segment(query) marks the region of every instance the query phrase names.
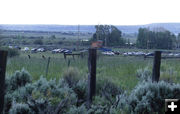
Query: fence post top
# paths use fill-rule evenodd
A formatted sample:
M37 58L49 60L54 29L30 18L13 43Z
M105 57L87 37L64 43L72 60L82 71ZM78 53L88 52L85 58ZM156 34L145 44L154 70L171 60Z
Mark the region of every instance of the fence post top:
M153 51L156 53L162 53L162 51Z
M88 48L88 50L97 50L97 48Z

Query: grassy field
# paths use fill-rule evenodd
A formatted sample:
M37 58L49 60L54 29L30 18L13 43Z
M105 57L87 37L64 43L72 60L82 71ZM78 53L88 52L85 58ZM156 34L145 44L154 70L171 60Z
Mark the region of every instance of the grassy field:
M16 70L20 70L23 68L27 70L33 77L33 80L38 80L41 75L45 76L45 72L47 64L47 59L48 57L51 57L47 79L51 79L54 78L58 79L62 77L64 71L68 69L68 60L70 60L70 66L78 69L80 76L85 77L87 77L88 73L87 60L87 56L83 59L75 57L74 61L72 57L68 57L67 60L64 59L62 54L52 54L48 52L43 53L43 55L47 58L43 60L42 55L42 53L36 53L35 54L25 53L21 53L21 55L16 57L10 58L8 59L7 66L7 75L12 75ZM152 70L152 64L153 60L151 59L146 59L145 61L143 57L125 57L121 55L117 56L108 56L98 55L97 66L97 79L102 79L106 78L119 85L123 88L129 90L130 90L138 83L138 79L136 75L136 73L138 69L144 69L147 65L149 69ZM161 79L166 80L171 80L175 82L180 82L180 64L179 59L165 59L167 60L162 60L161 69ZM27 54L31 54L31 59L28 58Z

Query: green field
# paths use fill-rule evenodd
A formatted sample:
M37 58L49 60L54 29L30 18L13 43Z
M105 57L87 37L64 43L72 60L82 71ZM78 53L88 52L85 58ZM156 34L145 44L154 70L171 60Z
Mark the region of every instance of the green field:
M27 70L33 77L33 81L39 79L41 75L45 76L45 72L46 70L48 57L51 57L47 79L52 79L56 78L57 79L61 78L63 74L68 68L68 60L70 60L70 67L73 67L78 69L80 76L85 77L87 77L88 74L87 57L86 55L84 59L76 57L74 61L72 57L67 57L67 61L63 58L63 54L51 54L50 52L36 53L35 54L21 52L20 56L15 57L11 58L8 58L7 67L7 75L12 75L16 70L20 70L23 68ZM145 61L143 57L132 57L134 56L125 57L121 55L111 56L105 56L98 53L97 66L97 78L100 79L106 79L106 78L119 85L125 89L130 90L138 83L138 79L136 75L136 73L138 69L142 69L148 66L148 68L151 72L152 68L152 64L153 60L151 59L146 59ZM168 59L164 60L164 58L161 63L161 79L176 82L180 82L180 64L179 59ZM43 54L47 58L45 59L41 58ZM32 55L31 56L31 59L28 58L28 54Z

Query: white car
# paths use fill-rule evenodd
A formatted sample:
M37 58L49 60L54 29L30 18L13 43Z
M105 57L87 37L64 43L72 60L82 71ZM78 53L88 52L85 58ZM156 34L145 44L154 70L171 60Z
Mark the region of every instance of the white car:
M107 55L111 55L109 56L115 55L114 52L106 51L108 52L102 52L102 54Z
M27 51L31 50L27 47L23 47L25 48L21 50L23 51Z
M41 48L37 49L37 52L44 52L46 50L44 48Z
M59 49L56 49L52 50L52 53L59 53L63 50Z

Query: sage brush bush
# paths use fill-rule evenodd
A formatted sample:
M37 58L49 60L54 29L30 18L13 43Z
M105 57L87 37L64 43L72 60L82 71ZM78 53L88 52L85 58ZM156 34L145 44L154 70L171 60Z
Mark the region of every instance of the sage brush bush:
M32 114L33 112L29 107L27 104L19 103L13 102L12 104L12 108L10 109L9 114Z
M6 86L8 87L12 90L14 90L20 87L24 86L28 83L31 83L32 81L32 77L26 70L22 69L21 71L16 71L10 78L8 83L10 84Z
M141 81L139 83L130 93L125 91L119 86L114 83L109 79L97 79L96 88L96 95L93 99L92 105L88 106L86 101L87 101L88 80L84 78L80 78L77 69L71 68L64 72L64 76L60 80L52 79L48 80L42 76L41 76L39 80L32 82L32 77L27 71L23 69L20 71L15 72L12 76L6 77L5 88L6 86L5 97L5 104L4 113L13 113L17 114L26 113L33 113L37 114L41 113L46 114L61 114L65 113L70 114L85 114L83 113L92 114L114 114L123 113L127 114L131 113L135 114L144 113L149 114L157 112L158 113L164 113L164 99L171 99L180 98L180 85L178 84L170 83L162 81L158 83L155 82L153 83L149 80L150 72L148 68L143 69L138 71L137 75Z
M78 70L75 68L72 67L68 68L63 74L63 78L65 82L66 80L66 83L70 86L68 87L73 87L79 80L80 79Z
M178 84L172 84L162 81L159 82L159 83L148 81L144 81L136 86L132 91L129 96L125 95L120 95L121 100L122 99L119 104L120 109L121 108L128 109L129 111L129 113L144 113L149 114L157 112L160 113L164 113L164 100L167 99L179 99L180 97L180 85Z
M140 81L146 81L150 79L152 74L152 71L148 68L150 67L146 67L144 68L138 69L136 73L136 75Z

